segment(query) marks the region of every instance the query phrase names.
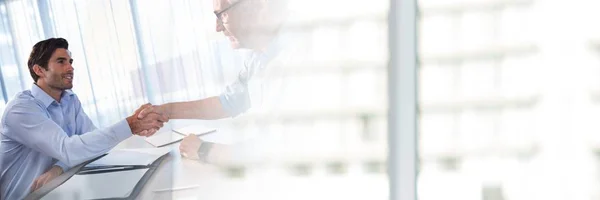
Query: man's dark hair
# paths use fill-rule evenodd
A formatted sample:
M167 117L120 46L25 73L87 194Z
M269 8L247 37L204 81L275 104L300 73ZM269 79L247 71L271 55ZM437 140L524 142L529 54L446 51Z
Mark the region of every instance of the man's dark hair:
M43 69L48 70L48 64L50 59L52 55L56 49L61 48L68 49L68 43L66 39L60 38L51 38L39 42L34 45L29 57L28 62L28 66L29 70L34 82L37 82L39 76L34 72L33 68L36 64L43 68Z

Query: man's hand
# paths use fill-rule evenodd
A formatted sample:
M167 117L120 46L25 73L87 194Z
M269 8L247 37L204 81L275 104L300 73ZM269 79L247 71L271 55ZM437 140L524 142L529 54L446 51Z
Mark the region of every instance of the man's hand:
M162 127L165 122L168 122L168 118L164 115L159 114L155 113L151 113L147 115L143 118L137 118L141 111L147 108L153 106L150 104L143 105L134 112L134 114L126 119L131 129L132 133L141 136L150 136L154 134L158 130Z
M170 117L170 109L168 104L165 104L161 105L153 105L147 106L142 109L137 116L138 119L142 119L152 114L152 113L164 116L169 119Z
M182 156L188 158L192 159L199 160L198 152L197 152L202 142L197 136L193 134L190 134L184 138L181 143L179 148Z
M61 167L55 165L49 170L35 179L31 187L31 192L32 192L38 189L44 185L48 182L57 177L63 173L63 171Z

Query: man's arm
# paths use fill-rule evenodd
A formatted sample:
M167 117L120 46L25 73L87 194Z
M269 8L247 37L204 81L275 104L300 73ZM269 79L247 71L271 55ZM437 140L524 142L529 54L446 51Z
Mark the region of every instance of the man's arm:
M213 96L215 97L211 97L199 100L183 102L179 102L169 103L161 105L157 105L149 107L145 109L138 115L138 119L142 119L151 114L154 113L162 114L168 117L168 119L190 119L213 120L226 118L231 116L224 108L223 104L218 96Z
M180 152L182 156L192 159L196 160L200 160L204 162L209 162L215 164L223 162L223 158L227 158L231 157L231 147L228 145L212 143L208 143L199 139L197 135L190 134L183 139L179 147ZM202 150L200 149L203 144L207 148ZM206 155L200 155L200 151L204 151L202 153Z
M156 113L168 115L170 119L193 119L212 120L238 116L250 109L251 105L248 83L255 75L264 70L266 66L279 52L278 44L272 48L268 53L264 52L254 52L252 56L246 63L244 67L240 72L236 81L226 87L226 90L219 96L215 96L204 99L194 101L170 103L157 106L153 106L142 111L138 117L140 120L150 113Z
M239 79L233 84L229 85L224 93L219 96L215 96L199 100L193 101L169 103L161 105L149 107L141 111L137 118L142 119L151 113L165 114L170 119L190 119L213 120L236 116L246 111L250 108L251 104L247 85Z
M162 109L170 119L193 119L212 120L226 118L231 116L224 110L219 98L217 96L194 101L182 102L169 103L160 105L158 109Z
M68 166L74 166L80 163L103 154L119 143L132 135L132 131L138 131L161 127L162 123L143 122L134 117L137 113L125 120L123 120L108 128L95 130L85 134L79 135L68 136L61 127L48 118L40 107L33 103L21 102L12 106L6 113L4 123L5 135L26 146L40 152L57 159Z
M38 189L44 185L48 182L52 180L60 175L64 172L62 168L58 166L54 166L47 171L34 180L33 184L31 186L30 191L32 192Z

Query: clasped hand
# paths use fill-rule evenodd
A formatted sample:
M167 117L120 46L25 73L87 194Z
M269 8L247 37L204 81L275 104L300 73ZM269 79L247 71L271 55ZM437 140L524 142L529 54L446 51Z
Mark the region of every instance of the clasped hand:
M127 118L130 127L133 134L146 137L151 136L156 133L159 129L163 127L164 123L168 122L169 118L165 113L158 109L154 109L156 106L149 104L144 104L139 108L135 111L133 115Z

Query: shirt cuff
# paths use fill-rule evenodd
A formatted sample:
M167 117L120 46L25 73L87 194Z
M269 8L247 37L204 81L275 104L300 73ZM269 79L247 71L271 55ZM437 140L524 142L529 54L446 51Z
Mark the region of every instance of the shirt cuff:
M133 135L133 134L129 125L126 119L123 120L113 125L110 129L111 131L119 142L124 140L128 138Z
M70 169L70 167L60 161L59 160L56 164L55 162L55 166L58 166L62 169L63 173Z
M243 113L249 109L250 105L248 97L246 92L242 92L242 93L232 95L224 94L220 95L219 98L221 104L223 109L229 116L234 117L239 115Z
M219 99L223 109L229 116L234 116L233 113L233 107L229 102L227 99L228 98L226 94L223 94L219 96Z

